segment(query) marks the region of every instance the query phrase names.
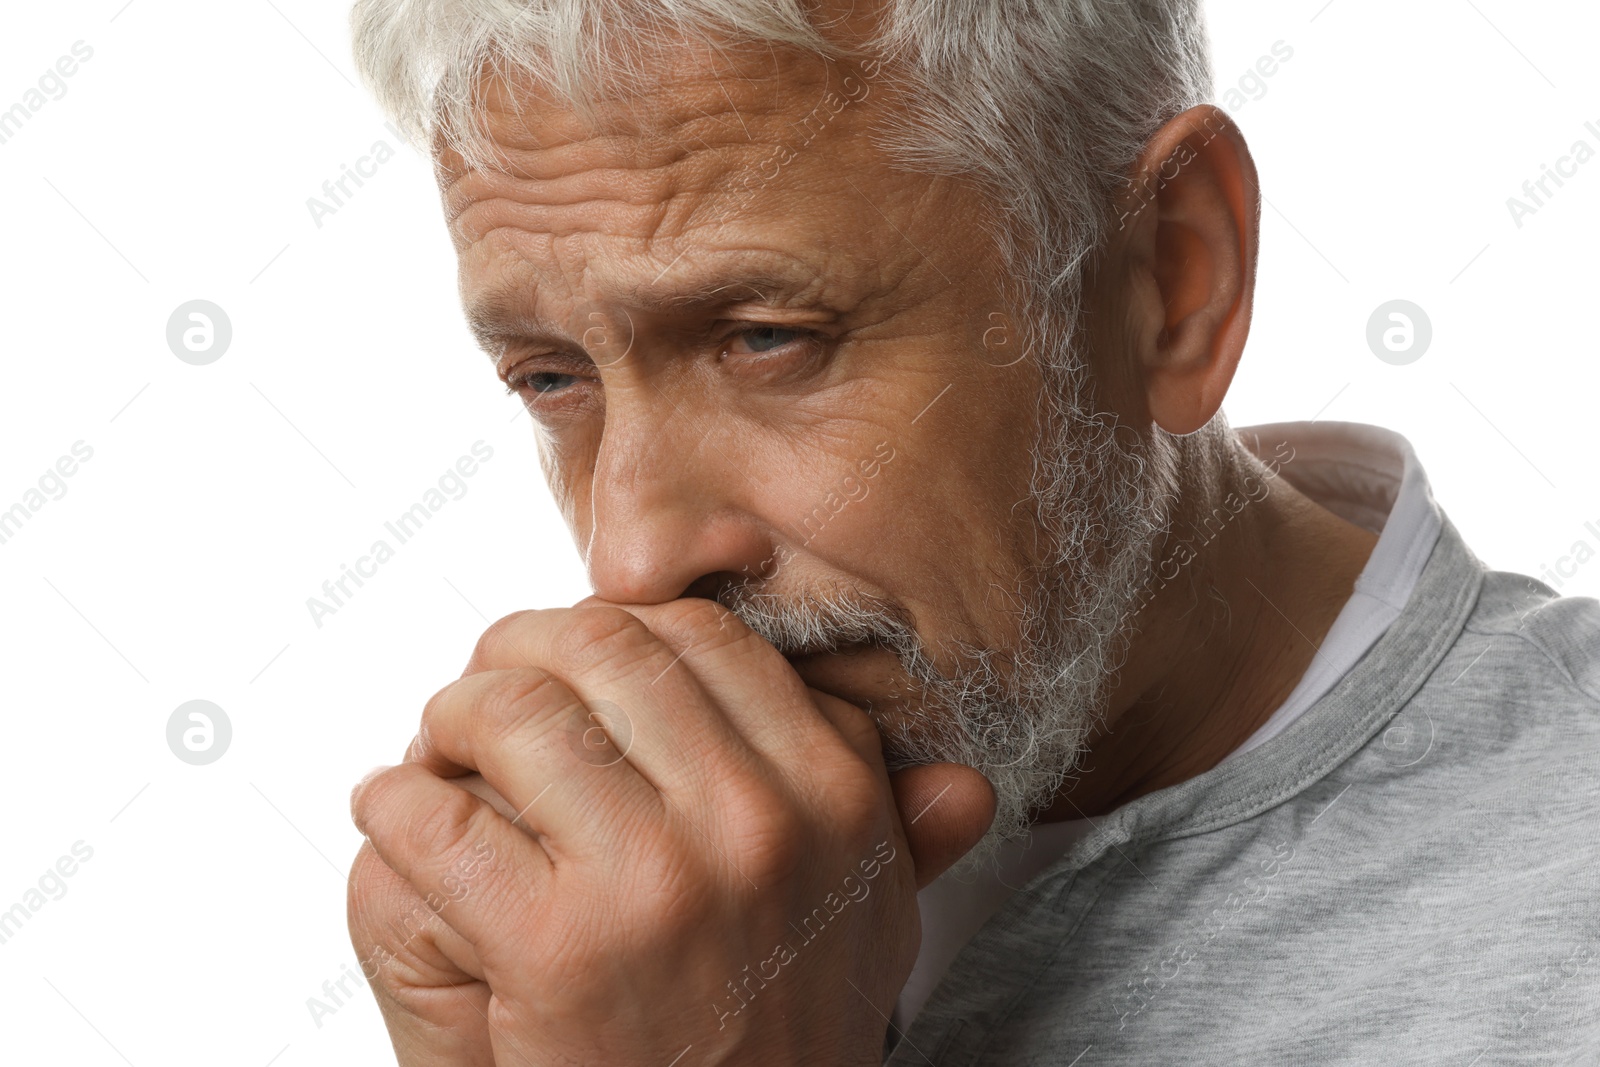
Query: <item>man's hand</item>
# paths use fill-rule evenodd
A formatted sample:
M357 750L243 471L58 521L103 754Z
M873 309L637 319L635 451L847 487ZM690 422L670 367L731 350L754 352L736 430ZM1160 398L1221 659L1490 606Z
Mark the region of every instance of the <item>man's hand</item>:
M496 624L481 638L462 678L434 695L404 763L365 779L352 796L353 816L368 838L351 875L351 932L405 1067L574 1064L877 1065L890 1009L914 961L919 938L915 893L982 837L994 810L989 784L972 769L941 764L887 776L876 730L862 710L809 688L777 651L714 601L688 599L651 607L584 604L572 609L518 613Z

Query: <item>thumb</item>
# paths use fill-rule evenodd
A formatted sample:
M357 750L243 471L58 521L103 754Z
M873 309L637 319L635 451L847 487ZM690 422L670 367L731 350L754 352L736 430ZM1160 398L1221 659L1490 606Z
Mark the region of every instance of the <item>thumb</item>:
M956 862L981 840L995 816L996 798L990 782L975 769L960 764L942 763L905 768L891 776L891 786L913 861L917 888L922 889Z

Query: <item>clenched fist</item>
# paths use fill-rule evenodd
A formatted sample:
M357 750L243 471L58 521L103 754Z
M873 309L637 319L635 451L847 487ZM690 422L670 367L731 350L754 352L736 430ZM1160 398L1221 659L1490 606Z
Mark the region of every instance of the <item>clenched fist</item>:
M410 1067L733 1064L760 1067L879 1064L889 1011L914 962L920 937L914 893L977 842L993 814L989 783L969 768L940 764L887 775L875 726L860 708L807 687L784 657L720 605L700 598L625 608L590 599L575 608L517 613L497 623L480 639L463 676L431 698L403 763L365 778L352 793L352 815L367 839L351 873L351 935L385 1016L400 1064Z

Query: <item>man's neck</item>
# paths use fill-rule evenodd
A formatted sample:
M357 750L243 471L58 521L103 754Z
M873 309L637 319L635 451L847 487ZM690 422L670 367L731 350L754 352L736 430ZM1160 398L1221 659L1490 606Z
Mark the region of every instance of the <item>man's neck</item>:
M1212 768L1256 731L1293 691L1348 598L1377 541L1376 535L1336 516L1294 489L1280 476L1250 483L1258 499L1250 500L1244 479L1263 470L1252 458L1240 457L1242 463L1217 472L1208 488L1184 497L1159 558L1164 561L1152 583L1161 586L1137 614L1128 656L1111 689L1106 716L1090 742L1079 771L1039 820L1048 822L1103 815L1137 797L1185 780ZM1216 520L1201 518L1227 515L1219 531Z

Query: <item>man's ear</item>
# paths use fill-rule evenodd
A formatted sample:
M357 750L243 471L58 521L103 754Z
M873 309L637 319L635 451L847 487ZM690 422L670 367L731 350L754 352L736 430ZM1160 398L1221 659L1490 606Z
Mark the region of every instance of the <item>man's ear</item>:
M1121 344L1152 421L1176 436L1202 428L1219 409L1237 367L1248 334L1257 261L1260 201L1256 170L1245 140L1233 120L1217 107L1206 105L1190 109L1164 125L1144 148L1116 205L1116 215L1097 285L1122 288L1116 326L1124 331Z

